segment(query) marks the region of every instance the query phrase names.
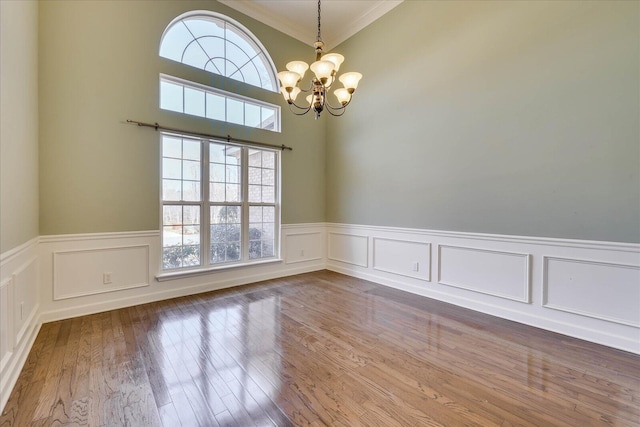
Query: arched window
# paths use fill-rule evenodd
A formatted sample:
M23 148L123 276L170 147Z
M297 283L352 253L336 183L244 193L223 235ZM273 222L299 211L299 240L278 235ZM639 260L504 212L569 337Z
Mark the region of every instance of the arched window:
M165 30L162 37L160 47L160 56L255 86L278 93L275 66L266 50L255 36L241 24L225 16L208 11L194 11L182 15L173 20Z

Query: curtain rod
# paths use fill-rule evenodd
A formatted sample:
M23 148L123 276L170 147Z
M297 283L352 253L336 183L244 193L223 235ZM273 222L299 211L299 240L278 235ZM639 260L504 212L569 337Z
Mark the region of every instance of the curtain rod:
M277 148L283 151L286 150L292 151L294 148L284 145L277 145L241 139L231 137L230 135L223 136L205 133L184 130L163 126L157 123L151 124L127 119L126 122L136 124L142 127L150 127L155 129L156 131L161 130L165 130L184 134L194 136L206 137L209 138L226 140L228 142L236 142L259 147Z

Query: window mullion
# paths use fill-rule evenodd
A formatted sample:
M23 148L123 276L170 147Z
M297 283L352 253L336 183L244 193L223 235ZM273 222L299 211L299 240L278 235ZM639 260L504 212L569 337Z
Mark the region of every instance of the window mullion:
M242 214L242 260L246 262L249 260L249 205L248 200L249 196L248 191L248 148L244 147L242 148L241 183L241 194L242 206L241 210Z
M210 265L210 204L209 167L209 142L206 140L202 140L201 159L202 159L201 174L202 199L201 222L201 235L202 254L203 260L202 265Z

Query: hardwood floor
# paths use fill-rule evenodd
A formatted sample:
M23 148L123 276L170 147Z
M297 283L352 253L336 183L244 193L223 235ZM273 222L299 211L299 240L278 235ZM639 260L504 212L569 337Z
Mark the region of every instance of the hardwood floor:
M560 426L640 426L640 356L514 323L327 271L322 271L231 289L127 308L43 325L0 420L0 426L61 425L118 426L287 426L318 425L341 426Z

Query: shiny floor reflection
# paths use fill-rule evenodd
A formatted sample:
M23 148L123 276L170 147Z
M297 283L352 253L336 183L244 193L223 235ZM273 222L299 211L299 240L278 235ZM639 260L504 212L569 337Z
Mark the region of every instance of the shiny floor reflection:
M0 426L55 425L128 426L288 426L317 425L340 426L417 426L504 425L555 426L640 425L640 356L634 355L488 316L331 272L323 271L217 292L202 294L45 324L39 334L23 370L0 419Z

